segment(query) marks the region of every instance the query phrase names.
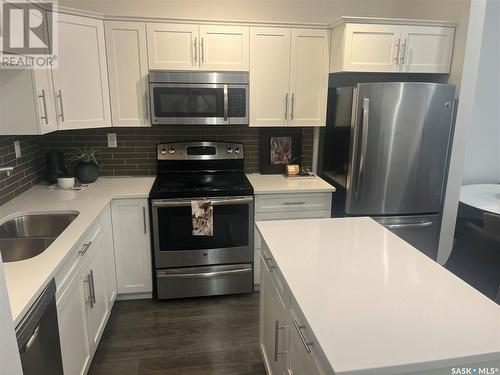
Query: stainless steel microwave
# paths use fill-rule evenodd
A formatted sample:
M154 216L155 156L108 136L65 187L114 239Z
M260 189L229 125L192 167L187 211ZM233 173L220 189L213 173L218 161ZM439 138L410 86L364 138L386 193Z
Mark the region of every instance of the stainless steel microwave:
M248 124L248 73L242 72L212 72L150 71L149 76L150 111L152 125L168 124L173 125L217 125Z

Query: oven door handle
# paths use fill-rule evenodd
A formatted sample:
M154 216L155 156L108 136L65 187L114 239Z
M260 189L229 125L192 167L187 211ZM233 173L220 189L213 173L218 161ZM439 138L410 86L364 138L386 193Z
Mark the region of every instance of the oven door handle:
M194 199L180 200L152 200L152 207L183 207L190 206L192 201L201 200L205 200L202 198L198 199L192 198ZM244 203L248 204L253 202L253 197L242 197L238 198L216 199L206 199L207 201L211 201L213 206L228 205L240 204Z
M245 273L252 272L252 267L243 268L231 270L218 271L198 273L180 273L176 274L172 273L173 274L162 273L158 272L157 275L158 278L191 278L195 277L200 278L210 277L224 275L228 275L240 273Z

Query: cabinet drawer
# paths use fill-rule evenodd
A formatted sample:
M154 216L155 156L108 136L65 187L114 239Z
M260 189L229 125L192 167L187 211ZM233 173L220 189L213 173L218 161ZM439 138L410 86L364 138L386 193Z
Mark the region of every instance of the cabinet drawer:
M89 228L71 250L70 253L55 275L55 280L57 288L56 299L61 295L69 282L73 277L88 254L92 251L100 233L99 220L96 220Z
M281 212L308 211L330 210L331 204L331 193L316 193L312 194L286 194L264 195L257 195L255 198L255 213Z

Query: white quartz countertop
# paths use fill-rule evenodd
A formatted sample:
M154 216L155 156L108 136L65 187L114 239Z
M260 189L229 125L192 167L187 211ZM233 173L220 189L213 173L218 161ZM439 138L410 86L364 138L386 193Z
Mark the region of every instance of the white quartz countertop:
M254 194L258 195L261 194L296 193L309 193L330 192L334 192L335 188L319 177L303 179L288 179L281 175L264 175L256 173L247 174L247 176L254 189Z
M500 214L500 184L478 184L474 185L465 185L461 187L460 194L460 201L463 203L476 208L493 213Z
M16 326L39 294L55 274L61 264L72 248L111 200L119 198L147 198L155 177L101 177L86 190L81 192L71 191L54 191L48 190L46 185L38 185L0 207L0 223L20 214L39 212L70 211L75 210L79 212L78 216L52 244L41 254L32 258L16 262L3 263L13 319Z
M295 298L336 374L390 374L431 369L500 359L500 307L477 291L370 218L351 218L256 222L257 226Z

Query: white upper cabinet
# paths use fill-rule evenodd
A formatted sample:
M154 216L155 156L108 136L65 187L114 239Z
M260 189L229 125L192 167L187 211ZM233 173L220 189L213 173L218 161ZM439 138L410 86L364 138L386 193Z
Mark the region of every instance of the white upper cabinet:
M148 56L149 60L149 69L190 70L242 71L249 71L249 27L236 26L156 23L147 23Z
M146 40L146 24L142 22L105 21L106 42L112 118L113 126L149 126L148 105L148 62Z
M355 22L349 22L351 18L345 17L335 22L332 40L330 63L330 72L401 72L424 73L449 73L453 48L455 26L451 24L436 21L434 25L424 24L428 21L413 21L411 25L407 24L409 20L371 19L355 19Z
M111 127L109 92L106 64L106 56L104 36L104 26L103 21L66 14L58 14L59 42L58 68L53 70L53 80L58 114L59 130L104 127Z
M200 51L200 68L203 70L228 71L249 71L249 27L206 25L199 25Z
M191 70L197 69L199 57L198 54L198 25L188 24L147 23L147 32L149 69Z
M329 35L328 30L314 29L301 29L267 28L257 27L251 28L250 45L250 126L282 126L286 125L305 126L324 126L326 121L326 106L328 81Z
M303 126L324 126L326 122L326 110L328 83L329 45L329 36L327 30L292 29L291 48L291 61L290 84L291 101L290 106L290 125Z
M250 34L250 49L251 53L250 66L250 126L273 126L286 124L288 120L288 103L290 62L290 46L291 30L284 28L252 28Z
M455 29L451 27L439 27L409 26L404 29L406 30L402 39L401 61L404 72L439 73L449 73L453 47Z

